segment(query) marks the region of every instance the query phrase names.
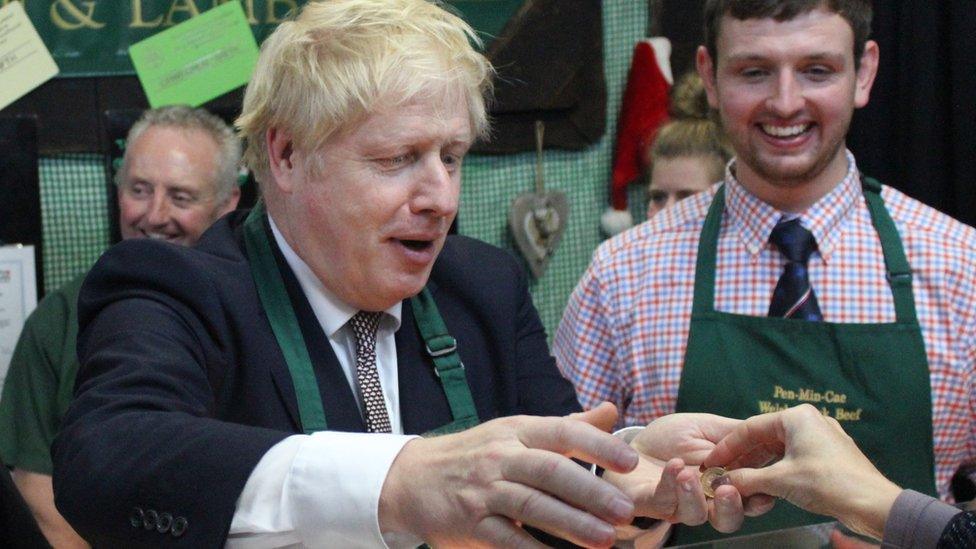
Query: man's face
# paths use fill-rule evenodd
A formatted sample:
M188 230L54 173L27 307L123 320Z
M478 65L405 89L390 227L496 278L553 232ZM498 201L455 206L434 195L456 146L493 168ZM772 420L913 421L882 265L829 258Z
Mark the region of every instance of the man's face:
M121 232L123 239L144 237L162 239L182 245L192 245L216 219L236 206L238 193L219 203L214 182L217 169L218 145L209 135L200 130L188 130L162 126L151 126L127 146L127 169L118 191Z
M699 49L697 62L712 106L718 109L737 155L736 175L746 186L795 189L802 187L829 188L842 179L847 169L844 147L845 138L854 109L867 103L877 64L877 45L869 41L859 70L855 70L853 54L853 31L841 15L818 9L781 23L771 18L740 20L727 16L723 18L717 42L717 60L712 60L704 48Z
M461 163L473 140L467 107L461 99L425 98L370 114L359 125L330 137L321 149L310 154L319 155L320 174L308 172L308 159L299 151L291 155L287 171L272 167L277 190L281 192L283 211L275 219L289 243L328 289L349 305L365 310L382 310L422 290L457 211L460 189ZM273 160L282 158L272 152Z

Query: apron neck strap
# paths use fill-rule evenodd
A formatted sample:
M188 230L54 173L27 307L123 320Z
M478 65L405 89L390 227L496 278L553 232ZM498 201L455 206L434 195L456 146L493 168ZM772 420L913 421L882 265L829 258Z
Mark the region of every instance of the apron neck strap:
M310 357L295 313L276 262L266 226L266 212L263 202L259 201L249 214L244 224L244 239L250 267L259 297L287 365L295 390L302 430L307 434L327 429L324 408ZM419 294L410 300L414 318L447 398L455 424L469 426L477 424L478 420L476 409L457 350L457 342L448 332L429 290L425 286Z
M895 225L888 212L880 195L881 185L877 180L862 176L861 180L865 198L871 217L873 225L879 237L886 265L886 274L893 296L897 322L903 323L917 321L912 290L912 273ZM725 203L725 184L718 188L711 204L701 231L697 257L692 315L697 315L714 312L714 297L717 245Z
M424 287L418 295L411 298L411 305L418 330L424 340L426 351L434 363L435 369L444 391L455 422L463 422L469 426L472 421L477 424L477 413L466 378L463 365L457 351L457 340L449 334L435 303L427 287Z
M861 175L862 186L872 221L880 239L886 266L886 275L893 294L897 320L901 322L916 321L916 315L912 287L913 277L911 269L906 257L897 229L885 206L881 194L881 184L877 180Z
M725 184L721 184L718 189L711 203L700 234L696 264L692 316L713 312L717 248L718 237L725 204L724 194Z
M265 224L266 217L263 202L259 201L249 214L244 224L244 240L253 279L262 305L286 362L295 390L302 430L306 434L325 430L327 426L321 396L304 339L282 278L276 264Z

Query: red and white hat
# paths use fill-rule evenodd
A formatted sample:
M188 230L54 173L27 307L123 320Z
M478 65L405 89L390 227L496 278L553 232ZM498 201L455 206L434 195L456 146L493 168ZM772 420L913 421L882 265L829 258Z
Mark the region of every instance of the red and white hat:
M610 206L601 217L601 226L607 235L614 235L632 226L633 220L627 205L627 185L638 177L646 167L645 151L652 141L657 129L668 120L669 93L673 80L670 63L671 43L665 36L640 40L635 46L622 103L617 129L617 136L610 189Z

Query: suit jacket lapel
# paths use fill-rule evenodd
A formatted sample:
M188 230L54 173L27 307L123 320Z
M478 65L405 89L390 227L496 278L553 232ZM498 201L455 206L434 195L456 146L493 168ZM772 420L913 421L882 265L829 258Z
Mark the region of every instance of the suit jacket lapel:
M265 220L264 224L274 255L311 359L329 430L352 432L365 432L365 427L352 391L335 354L296 278L288 266ZM283 358L269 365L273 380L295 425L301 425L292 377Z

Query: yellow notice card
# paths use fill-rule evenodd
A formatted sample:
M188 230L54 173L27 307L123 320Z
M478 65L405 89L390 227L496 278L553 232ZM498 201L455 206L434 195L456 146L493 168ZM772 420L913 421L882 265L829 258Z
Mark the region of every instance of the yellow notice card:
M0 10L0 110L7 106L56 75L60 71L25 12L21 2L11 2Z
M258 49L240 2L228 2L131 46L129 53L151 107L179 104L198 106L248 82L256 64Z

